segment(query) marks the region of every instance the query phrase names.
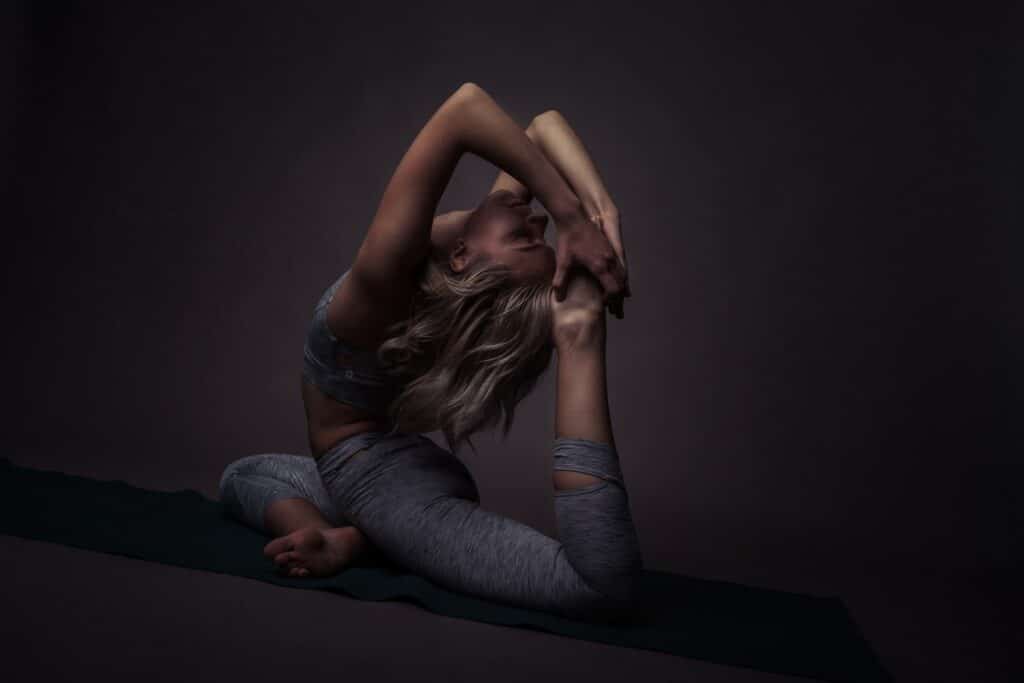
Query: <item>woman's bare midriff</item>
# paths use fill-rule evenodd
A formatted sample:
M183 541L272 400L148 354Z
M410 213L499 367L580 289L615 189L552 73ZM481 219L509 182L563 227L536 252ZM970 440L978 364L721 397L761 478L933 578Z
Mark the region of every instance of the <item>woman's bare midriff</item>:
M303 402L305 409L311 454L316 459L345 439L363 432L385 430L389 428L388 420L368 413L353 406L340 402L326 394L303 377L301 381Z

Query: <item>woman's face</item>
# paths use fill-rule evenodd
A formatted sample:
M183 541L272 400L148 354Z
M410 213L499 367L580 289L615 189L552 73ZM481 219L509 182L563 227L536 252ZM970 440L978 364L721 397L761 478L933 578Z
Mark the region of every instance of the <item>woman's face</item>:
M544 213L532 214L529 204L507 190L500 190L487 196L468 219L464 238L468 250L472 256L483 256L491 261L502 263L518 275L521 282L549 281L553 278L556 268L556 251L546 242L544 236L549 217Z

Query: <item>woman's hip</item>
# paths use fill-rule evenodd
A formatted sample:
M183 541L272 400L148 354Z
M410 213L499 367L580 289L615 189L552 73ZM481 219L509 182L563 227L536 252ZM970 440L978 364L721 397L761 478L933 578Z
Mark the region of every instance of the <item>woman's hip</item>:
M332 500L344 509L353 512L370 501L412 502L418 499L448 495L479 501L479 492L469 469L448 450L439 446L427 437L418 433L365 433L354 436L354 443L343 442L320 457L317 463L324 484Z

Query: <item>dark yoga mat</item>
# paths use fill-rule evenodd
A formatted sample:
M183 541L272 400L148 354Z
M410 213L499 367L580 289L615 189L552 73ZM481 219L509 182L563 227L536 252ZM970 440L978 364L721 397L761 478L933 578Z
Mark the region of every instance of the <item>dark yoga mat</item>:
M246 577L293 588L326 590L365 600L408 600L438 614L488 623L535 629L580 639L679 655L723 664L832 681L891 681L838 597L817 597L689 577L653 570L646 571L641 609L629 623L590 623L486 601L451 592L395 566L353 567L327 579L279 577L261 551L269 538L225 516L224 506L191 489L169 492L148 490L119 481L107 481L23 467L0 458L0 533L180 566Z

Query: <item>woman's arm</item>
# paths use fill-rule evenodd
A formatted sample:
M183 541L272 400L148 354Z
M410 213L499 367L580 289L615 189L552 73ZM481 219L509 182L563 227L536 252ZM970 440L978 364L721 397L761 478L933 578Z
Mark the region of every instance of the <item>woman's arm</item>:
M588 217L617 214L618 210L582 141L562 114L552 108L534 117L526 130L526 134L533 143L537 145L574 191ZM507 188L529 202L532 198L530 190L503 171L498 174L490 192Z
M574 191L590 221L599 227L601 233L613 249L621 267L621 274L602 280L602 285L609 292L620 289L612 284L612 280L621 280L625 296L632 296L628 278L626 254L622 237L619 210L611 198L599 173L580 139L560 112L552 108L535 117L527 129L528 138L537 145ZM508 189L528 202L531 198L530 190L502 171L498 176L491 190ZM624 315L622 298L609 299L610 308L620 320ZM558 288L567 264L566 259L562 257L553 284ZM585 263L592 273L601 274L594 263ZM559 234L559 242L564 241L567 235ZM581 249L581 253L589 250Z
M466 82L440 106L417 136L399 163L385 190L376 213L351 270L352 286L362 291L359 298L403 304L415 290L414 278L422 262L430 255L430 235L437 204L462 154L472 152L506 171L529 187L557 222L576 224L586 221L580 201L559 173L519 127L481 87Z
M535 142L573 189L588 216L617 214L618 210L610 195L600 174L581 140L561 113L553 109L536 116L532 124L536 129Z
M447 252L454 236L461 234L462 227L474 209L461 209L451 211L435 216L432 228L432 242L436 252L434 257L438 257ZM488 194L492 194L500 190L507 190L528 203L533 200L533 195L529 188L504 170L500 170ZM527 137L536 145L537 130L535 124L536 116L524 131Z
M499 170L496 178L488 194L492 194L497 191L502 190L508 190L526 202L531 202L533 198L533 194L528 187L503 170ZM538 130L536 124L538 116L533 118L524 132L528 139L536 145L543 153L543 149L538 144ZM548 157L548 159L557 170L559 170L563 178L568 181L555 162L555 160Z
M438 252L436 256L446 253L453 236L460 234L463 225L474 209L460 209L451 211L435 216L432 228L432 243ZM487 195L506 189L527 203L532 202L533 194L528 187L504 170L499 170L496 178ZM525 135L536 145L537 141L537 129L535 123L538 117L535 117L524 131Z

